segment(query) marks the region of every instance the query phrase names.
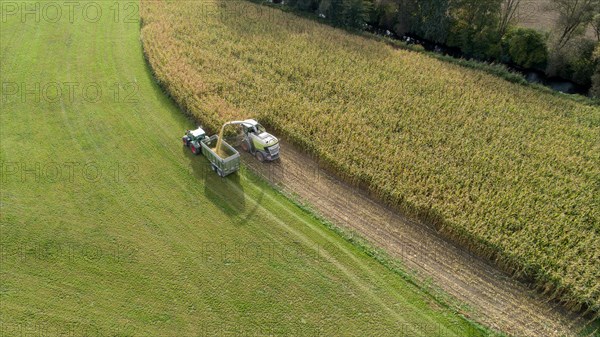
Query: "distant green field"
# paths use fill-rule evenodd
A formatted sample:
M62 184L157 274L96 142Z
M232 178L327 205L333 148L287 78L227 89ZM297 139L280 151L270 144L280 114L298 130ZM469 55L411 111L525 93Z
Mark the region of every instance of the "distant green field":
M0 158L2 166L0 237L0 327L3 335L85 336L308 335L369 335L476 336L488 334L452 312L336 234L262 182L245 171L222 180L211 172L204 157L194 157L179 144L184 130L193 126L157 87L144 61L139 40L138 2L100 2L102 13L96 23L92 6L84 18L79 11L89 3L76 3L73 23L65 13L57 20L49 16L24 16L5 6L0 30L2 93Z

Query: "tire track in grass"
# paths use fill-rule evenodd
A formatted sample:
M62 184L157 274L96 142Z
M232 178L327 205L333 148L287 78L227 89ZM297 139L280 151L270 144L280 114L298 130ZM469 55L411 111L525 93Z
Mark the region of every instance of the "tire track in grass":
M324 228L316 228L314 224L308 221L296 212L288 212L289 208L280 201L275 198L269 193L264 194L272 204L276 204L282 212L287 212L293 214L294 218L305 225L310 228L312 232L332 245L338 247L340 251L365 273L364 277L371 280L375 279L380 283L384 283L379 273L363 263L342 245L349 245L343 241L340 245L340 239L333 237L334 233L327 235L323 235ZM362 277L355 275L346 268L343 263L337 260L331 253L324 251L320 251L321 254L350 280L354 283L357 288L374 300L383 308L397 319L397 321L405 323L403 326L408 328L410 332L420 336L427 336L427 334L421 331L392 307L376 294L363 279ZM288 224L273 212L251 198L247 198L248 201L258 207L262 212L300 240L305 244L309 245L313 240ZM429 322L432 327L435 323L430 317L420 314L418 317ZM225 179L221 179L240 192L244 192L239 187ZM401 300L406 299L398 294L397 294L397 299ZM251 185L253 189L257 190L259 186ZM268 231L264 230L264 235L268 236ZM227 198L221 196L226 202ZM412 312L419 312L419 310L415 310Z
M344 242L341 244L331 237L322 235L322 228L317 228L314 223L307 221L306 218L302 217L296 213L294 213L295 218L309 227L314 233L319 235L327 240L329 244L337 246L342 253L348 258L353 261L355 265L359 267L368 277L368 279L372 280L376 279L378 284L386 283L387 281L383 279L379 273L361 261L347 249L343 249L342 244L346 246L350 244ZM274 198L270 197L271 201L278 204L282 210L286 209L282 202ZM423 320L429 320L430 323L435 324L430 318L424 315L418 315ZM378 296L367 286L365 286L372 296ZM400 300L405 299L398 295L396 299ZM415 329L411 327L411 331L415 332ZM357 276L356 280L361 280ZM394 309L387 307L391 310ZM420 330L419 333L423 333Z
M349 272L346 268L329 253L325 253L325 258L339 270L343 272L361 291L377 301L387 311L395 316L399 320L404 321L404 319L396 313L393 309L388 306L366 286L362 280L358 277ZM260 203L251 198L246 197L246 200L253 204L254 208L258 209L266 216L278 224L297 239L301 240L303 244L310 245L313 240L306 235L295 229L283 220L274 212L268 209ZM306 220L298 215L294 212L290 212L277 200L267 193L263 193L270 201L281 207L282 211L292 215L298 220L305 224L311 225ZM215 175L214 179L221 179L222 182L227 184L240 192L244 192L237 185L225 179L219 178ZM277 239L269 234L269 230L262 230L263 235L275 239ZM322 236L319 237L327 239L330 243L334 243L333 238ZM229 203L227 197L220 194L220 196L225 203ZM248 184L251 187L256 191L260 190L257 186ZM345 250L340 250L347 254Z

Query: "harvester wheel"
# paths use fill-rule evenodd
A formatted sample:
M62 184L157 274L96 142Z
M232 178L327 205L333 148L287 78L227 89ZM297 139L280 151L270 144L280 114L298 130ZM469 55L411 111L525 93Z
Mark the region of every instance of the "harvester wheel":
M243 141L241 145L243 150L246 152L249 152L250 150L250 149L249 145L247 141Z
M263 162L265 159L263 154L261 153L263 152L257 151L255 157L256 155L256 159L260 162Z

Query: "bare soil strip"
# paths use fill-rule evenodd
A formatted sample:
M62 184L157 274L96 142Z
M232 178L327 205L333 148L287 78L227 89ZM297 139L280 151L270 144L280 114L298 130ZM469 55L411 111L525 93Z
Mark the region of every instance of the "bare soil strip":
M281 140L282 154L280 161L272 163L260 163L247 153L243 154L244 161L251 169L286 191L295 194L303 201L317 208L318 212L337 226L356 233L377 248L382 248L393 257L399 259L419 281L430 282L469 307L465 314L471 318L488 326L516 336L573 336L584 327L585 321L552 302L484 261L470 254L441 236L435 229L422 223L405 218L369 197L366 193L348 185L320 168L317 161L284 140Z

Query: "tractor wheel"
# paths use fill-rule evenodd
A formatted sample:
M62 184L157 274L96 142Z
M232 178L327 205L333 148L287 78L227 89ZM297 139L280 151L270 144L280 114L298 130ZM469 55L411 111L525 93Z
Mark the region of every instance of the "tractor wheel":
M246 152L249 152L250 151L250 147L247 141L243 141L241 145L242 149Z
M257 151L255 157L256 155L256 159L260 162L263 162L265 159L264 155L261 153L263 152Z
M184 138L186 137L182 138L183 145L187 147L188 145L189 147L189 144L186 138Z
M190 145L191 151L194 155L198 155L200 151L198 151L200 150L193 145Z

